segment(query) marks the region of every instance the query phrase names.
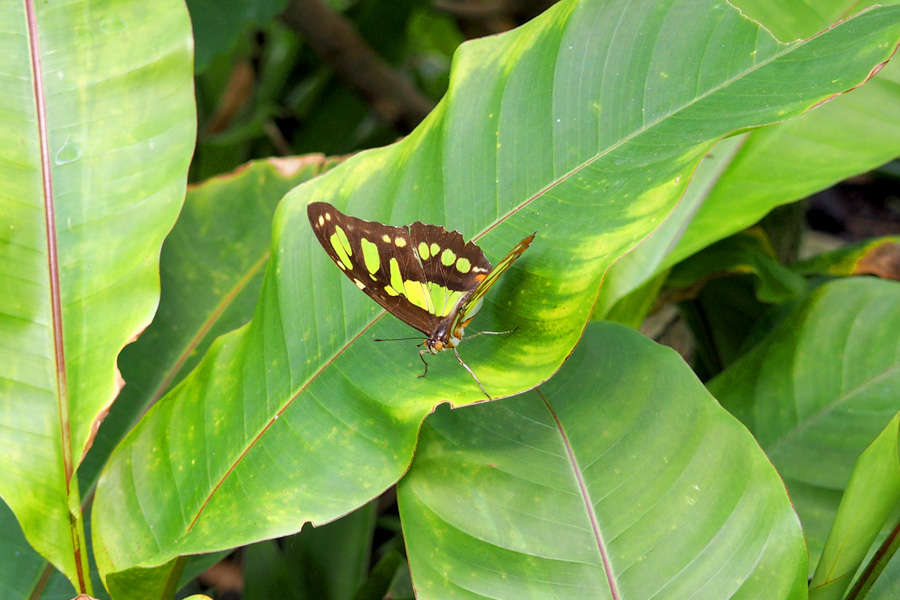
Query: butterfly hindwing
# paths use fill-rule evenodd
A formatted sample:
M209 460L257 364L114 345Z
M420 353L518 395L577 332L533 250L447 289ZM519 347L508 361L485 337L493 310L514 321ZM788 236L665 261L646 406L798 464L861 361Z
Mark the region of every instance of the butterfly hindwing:
M411 326L428 335L434 330L441 317L435 315L425 272L416 254L408 228L390 226L345 215L326 203L317 202L308 205L308 215L315 235L332 260L358 287L384 308Z
M449 316L492 268L479 247L471 241L467 243L458 231L448 231L443 227L415 222L409 228L416 252L423 269L436 316L443 317Z
M453 332L459 325L464 327L467 322L473 318L480 308L484 297L490 288L512 264L530 246L535 234L531 234L516 245L499 263L484 276L480 276L478 285L467 299L455 317L451 328Z

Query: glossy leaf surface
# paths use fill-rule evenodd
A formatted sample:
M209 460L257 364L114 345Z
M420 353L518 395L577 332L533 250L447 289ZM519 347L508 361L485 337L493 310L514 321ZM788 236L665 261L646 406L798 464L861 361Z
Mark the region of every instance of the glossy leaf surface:
M190 26L184 5L171 0L152 3L125 0L117 3L62 0L58 2L0 2L0 94L4 104L0 116L0 210L4 224L0 231L0 416L0 494L14 512L30 544L85 591L87 567L81 530L80 496L74 474L121 385L115 360L122 347L151 321L158 299L158 251L181 206L195 131L192 88Z
M594 322L558 375L532 392L488 404L438 412L426 420L412 468L397 490L417 598L622 598L804 598L807 555L799 525L779 477L748 432L713 399L678 355L621 326Z
M269 256L272 218L279 201L288 190L322 172L329 163L322 155L276 158L251 162L232 172L190 187L179 219L163 246L160 271L162 289L159 308L153 322L136 342L126 347L118 361L126 384L104 423L104 428L86 458L80 481L87 487L95 484L101 467L115 446L146 410L193 369L216 337L243 325L251 319Z

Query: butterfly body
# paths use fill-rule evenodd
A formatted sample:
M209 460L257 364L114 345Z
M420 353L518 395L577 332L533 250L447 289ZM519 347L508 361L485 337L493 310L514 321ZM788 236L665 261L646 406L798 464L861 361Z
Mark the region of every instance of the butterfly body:
M473 376L481 387L480 381L458 355L456 348L463 339L464 330L481 307L486 293L499 277L530 245L534 234L524 238L494 269L475 243L465 241L458 231L447 231L444 227L417 222L405 227L390 226L345 215L327 203L317 202L308 205L308 215L314 234L335 264L364 292L389 312L426 335L424 353L436 354L444 349L453 349L459 361Z

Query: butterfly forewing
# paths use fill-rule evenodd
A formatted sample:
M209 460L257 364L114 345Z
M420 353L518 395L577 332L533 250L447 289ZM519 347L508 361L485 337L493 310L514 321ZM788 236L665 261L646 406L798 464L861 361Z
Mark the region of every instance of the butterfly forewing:
M308 216L316 237L335 264L363 291L384 308L411 326L428 335L433 331L440 319L430 308L433 304L425 273L413 248L413 241L407 228L390 226L345 215L326 203L308 204Z

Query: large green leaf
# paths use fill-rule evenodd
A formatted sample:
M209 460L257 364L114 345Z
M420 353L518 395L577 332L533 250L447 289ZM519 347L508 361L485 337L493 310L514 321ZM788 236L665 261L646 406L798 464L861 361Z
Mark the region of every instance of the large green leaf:
M441 410L426 420L413 465L397 489L417 598L572 598L704 598L800 598L805 596L806 552L799 524L778 475L747 431L713 399L678 355L623 326L594 322L559 374L536 390L510 399L456 410Z
M757 221L776 206L801 199L851 176L873 169L900 154L900 86L900 63L891 63L863 88L825 105L793 121L755 132L740 140L740 146L697 212L688 229L664 264L672 264L716 240L721 239ZM741 220L736 219L735 205L739 201Z
M30 544L84 591L89 589L78 485L74 474L104 415L121 387L115 360L122 347L150 322L158 299L157 263L160 247L181 206L195 130L192 97L190 24L183 4L174 0L105 2L60 0L53 2L0 2L0 97L0 178L4 183L0 204L3 223L0 233L0 389L0 494L15 514Z
M408 336L408 328L383 313L332 265L309 231L305 205L312 200L328 200L354 215L401 225L417 219L442 224L478 238L488 257L495 261L527 234L537 230L537 240L494 289L474 326L487 329L519 327L511 337L483 337L462 346L462 354L495 397L519 393L550 377L574 346L589 315L605 269L657 226L674 206L697 162L720 135L793 116L866 79L873 66L889 58L900 35L900 9L881 9L867 13L806 42L782 45L727 4L680 1L607 2L565 1L519 30L464 45L456 55L450 91L435 112L409 137L390 147L363 153L288 195L275 217L272 257L252 324L217 341L192 375L155 406L114 453L98 487L94 516L98 562L109 586L137 575L134 567L161 565L183 553L203 552L296 531L304 521L324 523L364 503L398 480L409 464L421 421L440 401L462 405L484 399L473 380L450 355L435 356L427 378L417 380L421 367L414 347L371 343L370 338Z
M857 458L900 409L900 283L873 279L851 278L828 283L817 289L759 345L708 384L712 393L752 431L785 481L804 526L813 564L817 561L842 494Z
M684 199L670 219L648 240L611 269L596 309L596 317L604 317L618 300L669 267L701 249L755 223L776 206L796 201L846 178L875 168L900 154L900 63L893 61L865 86L795 119L725 140L712 150L693 178ZM850 0L816 2L814 11L807 3L764 0L734 0L747 15L755 16L780 39L789 40L811 35L864 6Z

